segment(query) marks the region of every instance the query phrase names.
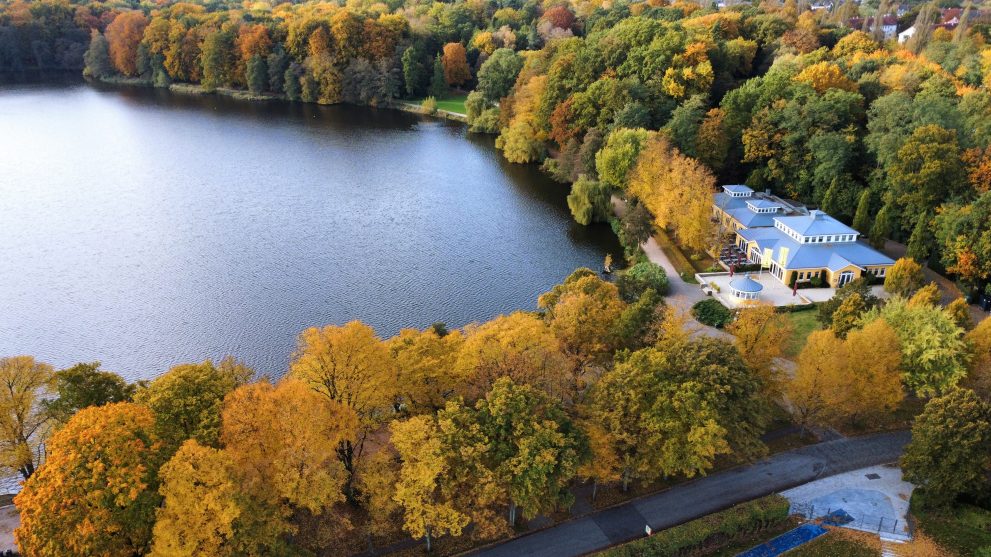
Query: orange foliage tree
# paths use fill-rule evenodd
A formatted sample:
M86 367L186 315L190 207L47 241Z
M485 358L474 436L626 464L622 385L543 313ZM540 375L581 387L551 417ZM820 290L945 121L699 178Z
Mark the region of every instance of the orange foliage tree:
M443 62L445 80L448 84L453 86L460 85L471 79L471 73L466 60L466 52L464 46L459 43L448 43L443 47L442 64Z
M98 555L120 556L145 554L149 548L156 509L162 499L158 493L158 470L169 456L154 432L154 418L150 409L131 403L117 403L83 409L52 437L48 445L49 458L24 485L14 501L21 513L21 526L14 531L21 554L36 556Z
M120 13L107 28L105 34L108 41L111 60L115 68L123 74L129 76L137 76L136 58L138 46L142 39L144 31L148 23L147 18L139 11L128 11Z

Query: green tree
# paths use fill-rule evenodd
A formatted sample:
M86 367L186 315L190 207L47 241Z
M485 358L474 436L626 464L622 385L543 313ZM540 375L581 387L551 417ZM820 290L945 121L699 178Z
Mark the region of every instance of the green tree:
M620 274L616 282L622 298L628 302L633 302L640 298L649 288L657 293L663 295L668 293L669 283L666 273L662 267L649 261L642 261L635 264Z
M428 90L428 95L440 99L446 97L448 92L448 87L444 72L444 67L441 55L439 54L434 58L433 71Z
M600 222L607 219L610 211L609 198L609 189L599 182L582 175L572 186L567 201L570 210L576 222L583 225L587 225L593 222Z
M267 89L269 81L269 77L266 59L259 55L254 55L249 60L246 67L246 76L249 90L253 93L258 94L263 92Z
M148 407L155 413L158 436L175 451L186 439L196 439L201 445L217 447L219 439L221 410L225 396L239 386L248 382L255 373L229 357L216 366L209 360L199 364L184 364L176 366L150 383L147 387L136 392L134 396L135 401Z
M871 200L872 196L870 190L865 189L861 194L859 198L856 211L853 222L853 228L865 235L869 235L871 231L872 216L871 211Z
M488 449L482 458L486 467L493 475L496 484L502 487L510 504L509 517L510 526L515 523L517 507L525 518L531 518L542 512L548 512L571 505L573 496L567 487L582 461L587 441L558 404L543 393L526 385L516 385L506 377L495 382L491 391L475 405L475 418L479 431L488 441Z
M865 312L860 323L865 325L877 319L883 319L897 334L901 345L903 378L906 386L921 397L933 396L946 392L962 380L967 374L965 365L968 355L968 348L963 339L964 332L942 308L928 305L910 305L903 297L893 297L884 306Z
M906 255L916 261L926 264L932 251L932 246L935 240L930 229L930 218L928 213L919 216L914 227L908 243Z
M987 487L991 461L991 409L970 390L962 389L952 389L942 396L930 400L921 415L917 417L912 428L912 438L905 450L900 463L906 479L924 490L926 502L935 505L951 504L960 494L975 494Z
M423 92L427 79L427 72L423 62L424 54L419 44L415 44L405 49L401 57L401 61L404 81L404 85L407 96L411 97L415 97Z
M494 51L490 57L482 64L477 75L478 81L477 90L481 92L487 101L496 102L507 95L515 82L516 78L523 66L523 58L510 48L501 48Z
M603 147L595 156L596 168L600 180L609 186L618 189L625 189L627 173L635 166L641 150L651 136L651 132L643 129L630 129L620 128L610 133Z
M44 401L47 413L56 423L64 424L79 410L92 406L99 406L111 403L130 401L136 388L129 384L121 377L115 373L99 370L100 362L93 363L81 363L55 373L55 392L58 397Z
M956 131L946 129L934 124L918 127L899 149L897 157L888 170L889 195L907 210L907 215L917 220L945 201L955 199L964 192L967 186L965 170L960 158L961 154Z
M90 43L84 57L85 65L83 75L99 79L106 77L112 74L113 70L113 65L110 59L109 50L109 45L105 37L98 30L92 29Z

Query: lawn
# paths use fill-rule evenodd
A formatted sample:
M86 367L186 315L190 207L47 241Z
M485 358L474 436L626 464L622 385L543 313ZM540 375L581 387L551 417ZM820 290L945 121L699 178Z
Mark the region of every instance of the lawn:
M936 543L960 556L977 554L978 549L991 547L991 511L971 505L961 504L945 510L926 510L919 504L921 496L917 490L911 499L912 513L920 529Z
M813 331L818 329L820 325L816 318L818 314L817 309L810 309L801 311L785 313L791 323L793 330L784 347L784 353L785 357L792 359L796 358L805 345L808 337Z
M437 109L459 114L466 115L465 101L467 95L457 95L446 98L437 100ZM418 99L411 102L417 105L421 105L425 99Z

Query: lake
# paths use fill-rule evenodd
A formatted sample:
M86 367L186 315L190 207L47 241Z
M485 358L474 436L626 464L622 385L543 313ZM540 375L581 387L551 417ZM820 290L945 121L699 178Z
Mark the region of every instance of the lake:
M566 189L530 166L511 165L502 159L491 138L467 133L463 125L390 110L286 103L249 103L221 97L182 96L159 90L97 87L79 84L0 86L0 356L30 354L57 367L94 360L132 380L156 376L175 364L233 355L273 377L285 372L298 332L307 327L363 320L385 338L406 327L422 328L440 320L455 328L517 309L535 309L537 297L581 265L600 269L605 252L622 252L607 225L583 227L572 221L565 202Z

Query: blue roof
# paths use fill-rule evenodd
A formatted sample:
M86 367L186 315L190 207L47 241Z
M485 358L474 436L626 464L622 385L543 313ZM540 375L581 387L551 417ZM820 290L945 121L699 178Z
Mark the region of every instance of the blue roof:
M749 275L745 275L745 276L731 280L729 284L732 289L742 292L748 292L750 293L762 291L763 285L751 279Z
M753 228L737 231L737 234L748 242L755 242L763 254L764 248L771 248L773 261L780 261L781 249L787 248L784 267L788 269L809 269L826 268L835 271L851 265L860 267L894 265L893 260L862 242L848 242L805 244L799 243L777 228Z
M726 192L733 193L753 193L752 189L745 185L724 185L723 188Z
M778 221L803 236L814 236L844 234L860 234L857 231L849 227L822 211L814 210L807 215L795 216L777 217Z
M757 208L782 207L782 205L776 202L764 199L758 199L748 199L747 204Z

